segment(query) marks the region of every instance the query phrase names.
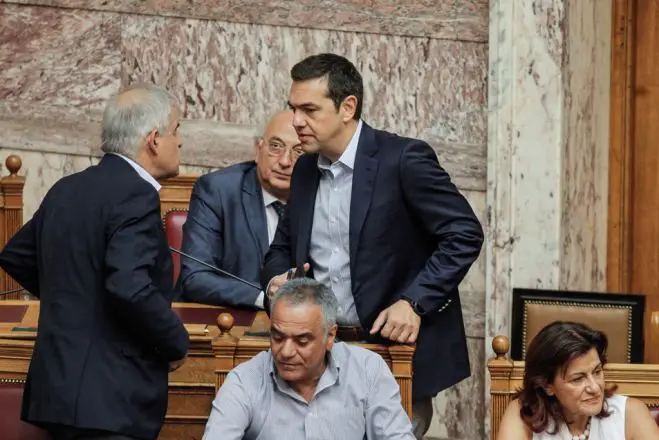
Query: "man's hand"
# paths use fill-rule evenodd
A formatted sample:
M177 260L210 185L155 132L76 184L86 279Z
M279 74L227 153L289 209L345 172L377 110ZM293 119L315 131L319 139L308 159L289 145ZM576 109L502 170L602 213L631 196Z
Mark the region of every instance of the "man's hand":
M273 277L268 285L268 291L267 293L269 297L272 297L281 286L287 281L292 278L292 274L295 272L296 268L291 268L290 270L277 276ZM303 267L305 274L310 270L310 263L305 263Z
M187 356L180 360L176 361L174 361L169 363L169 372L171 372L175 371L181 367L185 362L187 360Z
M379 314L372 327L369 334L376 334L378 331L384 337L396 342L403 343L415 343L418 336L421 320L420 316L416 314L411 305L406 300L399 300Z

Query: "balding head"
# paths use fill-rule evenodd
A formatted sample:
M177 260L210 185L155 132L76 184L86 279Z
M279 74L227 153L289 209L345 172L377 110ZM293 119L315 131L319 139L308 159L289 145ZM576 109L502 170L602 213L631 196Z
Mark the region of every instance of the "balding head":
M274 196L283 201L287 201L290 184L290 177L294 165L297 159L302 153L300 142L293 126L293 112L289 110L282 110L273 115L265 127L262 134L257 140L256 151L256 161L258 165L258 177L263 188Z
M156 178L167 177L174 173L174 159L176 163L176 174L178 170L178 152L175 153L168 148L170 143L177 143L176 148L180 146L178 139L171 139L171 136L176 136L176 128L178 124L179 113L176 99L164 89L151 84L139 84L125 89L110 99L105 110L102 123L101 148L105 153L113 153L123 155L135 160Z

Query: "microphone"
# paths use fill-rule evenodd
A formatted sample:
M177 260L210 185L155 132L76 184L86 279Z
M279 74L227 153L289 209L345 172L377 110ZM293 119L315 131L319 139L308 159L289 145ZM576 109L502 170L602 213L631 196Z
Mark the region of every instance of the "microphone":
M260 291L262 290L260 286L246 280L212 265L198 259L177 249L170 246L169 249L171 251L198 263L220 274L227 276L243 283Z

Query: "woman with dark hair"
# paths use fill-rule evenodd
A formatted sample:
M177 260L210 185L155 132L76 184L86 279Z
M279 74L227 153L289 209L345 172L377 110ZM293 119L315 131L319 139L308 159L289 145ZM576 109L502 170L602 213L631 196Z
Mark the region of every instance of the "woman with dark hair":
M615 394L613 389L606 387L603 372L608 342L605 334L578 323L558 321L543 328L529 345L526 356L523 386L508 407L502 419L498 436L498 440L659 440L659 429L645 404L639 400Z

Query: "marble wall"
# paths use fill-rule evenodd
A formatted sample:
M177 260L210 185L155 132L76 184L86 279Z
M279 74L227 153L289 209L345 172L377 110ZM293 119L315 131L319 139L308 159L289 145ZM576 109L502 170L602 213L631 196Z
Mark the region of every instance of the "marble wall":
M202 0L3 0L0 5L0 156L15 152L23 158L23 172L27 177L25 193L27 219L51 185L63 176L82 169L98 160L98 123L105 100L123 86L139 81L151 81L168 87L182 102L185 120L182 125L184 171L199 173L252 157L251 138L257 125L285 104L291 66L306 55L329 50L349 57L362 72L365 84L364 119L373 126L428 140L485 225L486 208L488 0L386 1L345 0L315 1L224 1L221 8ZM485 259L481 257L462 284L462 295L473 370L473 377L439 395L435 402L436 415L430 437L473 440L485 438L483 397L485 393Z
M516 3L505 0L492 0L490 7L487 193L488 229L486 259L486 356L491 355L490 342L496 334L510 335L512 288L527 288L604 291L606 287L606 238L607 230L609 100L612 0L540 0Z

